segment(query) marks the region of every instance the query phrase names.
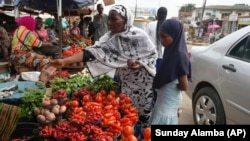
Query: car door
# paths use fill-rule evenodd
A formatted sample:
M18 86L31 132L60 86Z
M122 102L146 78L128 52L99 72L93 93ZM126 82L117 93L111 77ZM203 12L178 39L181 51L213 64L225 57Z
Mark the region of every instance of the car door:
M248 35L240 41L235 44L228 52L223 58L221 61L221 66L219 66L219 71L220 81L219 79L221 90L221 96L225 110L225 112L227 120L227 124L250 124L250 101L249 103L250 97L250 35Z

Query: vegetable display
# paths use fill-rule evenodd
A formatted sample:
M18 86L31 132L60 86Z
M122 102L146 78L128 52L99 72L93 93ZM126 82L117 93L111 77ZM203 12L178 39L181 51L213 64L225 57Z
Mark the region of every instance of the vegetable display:
M21 107L23 112L22 116L29 119L36 117L39 124L39 133L42 138L57 140L84 141L90 140L93 141L111 141L115 139L123 140L136 139L132 131L129 136L124 137L124 130L128 130L129 127L133 129L133 125L137 123L138 119L138 110L131 102L131 98L126 95L126 94L119 92L118 84L109 76L105 74L94 78L89 75L82 75L78 74L70 76L67 70L54 75L49 84L52 89L52 93L46 95L41 91L29 89L29 93L23 96Z
M26 87L25 90L26 92L27 90L27 93L23 95L23 97L21 101L21 103L19 107L21 108L21 118L27 119L29 120L33 118L34 117L34 113L33 111L34 107L40 107L42 103L41 102L44 96L44 91L39 90Z
M108 91L113 90L117 92L119 91L119 88L116 82L109 76L105 74L94 78L92 76L88 75L83 76L83 75L76 74L76 75L69 77L71 78L56 77L51 80L50 81L50 85L54 92L61 89L66 91L66 94L67 92L69 98L71 98L73 93L81 89L86 86L90 90L96 92L97 92L103 89Z
M52 120L52 124L42 124L41 123L42 127L39 134L43 137L49 137L55 139L68 139L72 141L77 140L81 141L92 140L97 140L112 141L114 137L118 137L122 134L122 129L127 126L132 127L138 120L138 110L132 105L129 97L122 93L118 94L112 90L110 91L102 90L92 95L90 94L94 92L89 92L87 87L84 88L85 93L82 98L83 99L71 100L67 105L67 109L62 120ZM52 98L55 98L54 94L59 93L57 92L52 95Z

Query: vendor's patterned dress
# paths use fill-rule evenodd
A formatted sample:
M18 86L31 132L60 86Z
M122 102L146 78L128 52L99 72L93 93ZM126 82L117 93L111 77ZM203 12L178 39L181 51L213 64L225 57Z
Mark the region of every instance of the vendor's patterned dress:
M12 49L10 59L12 64L17 65L25 66L31 68L39 70L41 70L43 66L49 63L50 62L50 58L47 57L39 54L33 51L33 48L37 47L37 48L41 47L42 43L36 36L36 35L25 27L24 26L20 26L15 32L13 37L12 44Z
M123 80L119 83L121 83L121 91L127 95L131 97L132 103L138 110L139 112L139 120L138 124L143 127L148 126L153 106L152 107L153 97L153 92L152 88L153 76L149 74L147 70L143 68L141 69L134 70L127 68L118 68L116 72L116 76L119 80Z
M9 49L10 45L10 36L9 38L8 33L4 27L0 26L0 47L2 47L2 48L4 52L4 53L8 53L7 50Z

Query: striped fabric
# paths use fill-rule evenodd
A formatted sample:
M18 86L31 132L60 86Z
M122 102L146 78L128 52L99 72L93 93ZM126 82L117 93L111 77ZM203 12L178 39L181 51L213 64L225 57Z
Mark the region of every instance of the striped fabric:
M19 29L18 27L14 33L12 43L12 50L16 50L27 49L26 47L27 47L31 50L32 47L41 47L42 43L34 33L26 28L25 26L20 26ZM22 41L25 45L25 46L22 45Z
M15 129L19 118L21 113L21 109L19 107L2 103L0 105L0 141L8 141L12 133Z

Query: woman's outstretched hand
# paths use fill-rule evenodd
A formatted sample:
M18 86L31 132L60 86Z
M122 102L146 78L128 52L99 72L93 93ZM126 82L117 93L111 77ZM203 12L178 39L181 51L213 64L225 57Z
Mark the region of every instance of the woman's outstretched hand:
M50 65L56 67L54 68L60 69L65 66L65 63L63 59L54 59L56 60L52 60L50 63Z

